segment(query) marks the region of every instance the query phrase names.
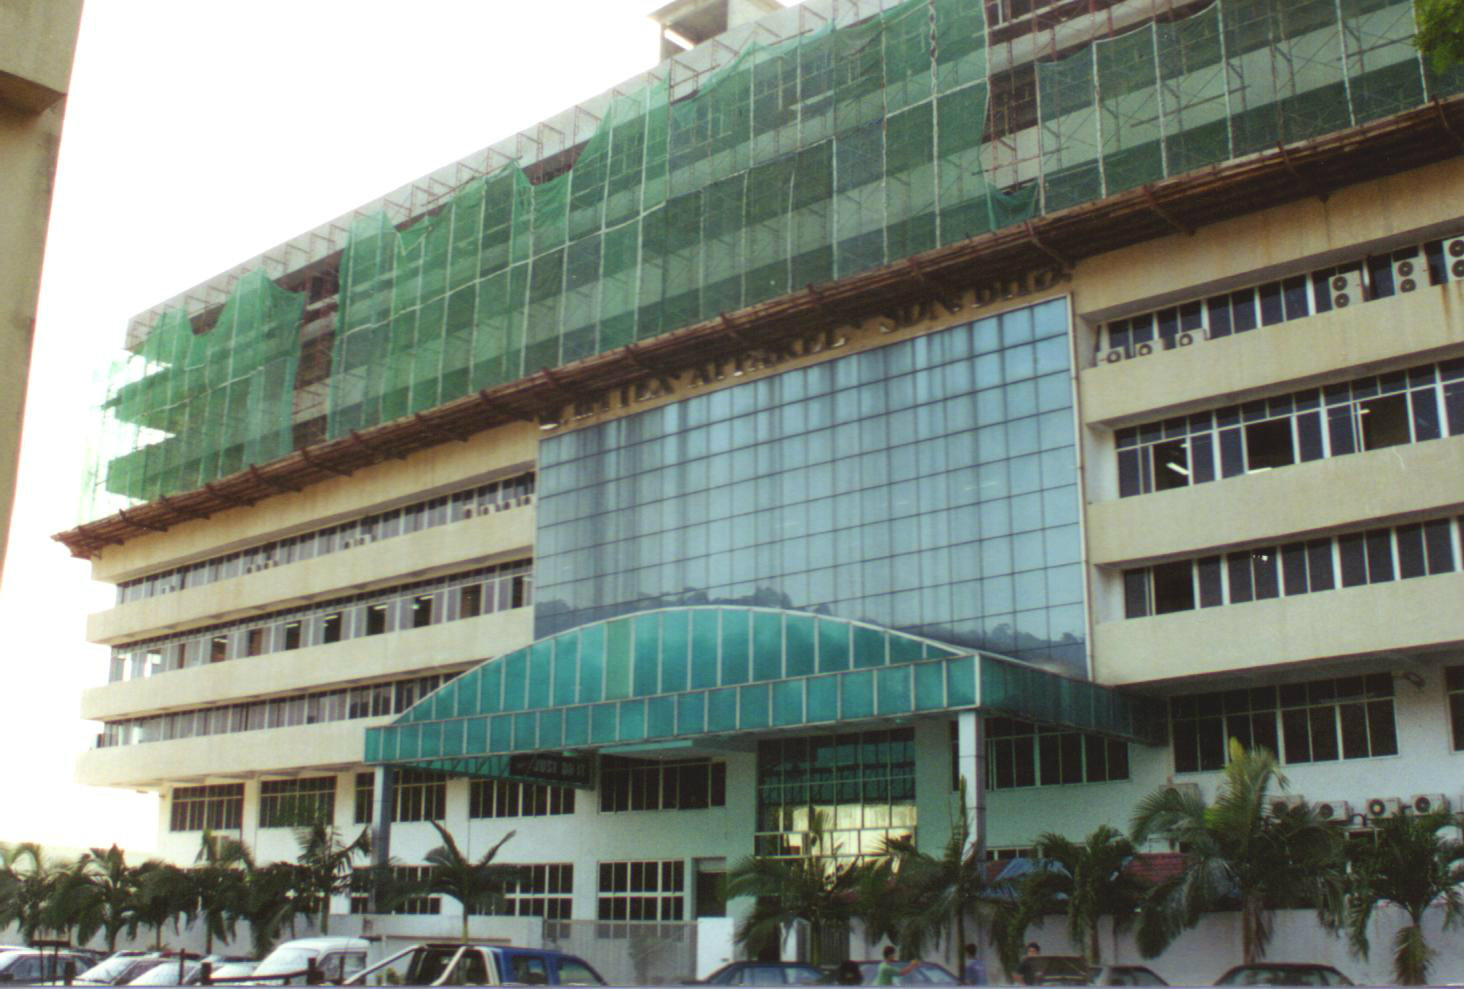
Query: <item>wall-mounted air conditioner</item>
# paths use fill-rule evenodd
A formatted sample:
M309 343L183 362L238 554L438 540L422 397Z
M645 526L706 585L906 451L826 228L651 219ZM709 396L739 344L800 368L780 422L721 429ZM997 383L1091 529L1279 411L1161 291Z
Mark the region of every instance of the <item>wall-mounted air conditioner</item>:
M1421 286L1425 284L1425 268L1421 256L1393 260L1392 267L1395 293L1401 294L1415 291Z
M1337 310L1363 301L1361 272L1357 270L1336 272L1328 281L1328 286L1332 307Z
M357 541L358 545L365 545L374 542L374 534L367 533L359 537Z
M251 565L246 565L244 568L244 574L251 574L256 570L255 566Z
M1464 280L1464 236L1444 240L1443 245L1444 264L1450 280Z
M1381 819L1399 816L1402 812L1402 803L1400 799L1395 797L1375 797L1369 799L1366 804L1366 816L1371 819Z
M1125 349L1121 348L1112 348L1105 351L1100 358L1101 363L1111 364L1120 362L1127 358L1127 353Z
M1324 800L1313 803L1313 807L1319 819L1332 823L1345 823L1352 817L1352 809L1350 803L1340 800Z
M1272 815L1278 817L1283 816L1304 803L1305 799L1302 795L1294 794L1277 794L1270 798L1269 808Z
M1155 352L1156 346L1155 341L1147 341L1133 344L1133 356L1138 357L1147 356Z
M339 543L339 548L343 550L351 548L354 546L354 541L349 539L344 539Z
M1196 334L1192 331L1183 331L1169 338L1166 342L1166 346L1171 349L1179 347L1185 347L1193 345L1196 341Z
M1447 813L1450 809L1450 801L1442 794L1416 794L1410 798L1410 807L1415 814L1425 814L1442 811Z
M465 519L473 517L477 511L474 506L469 505L463 508L461 517Z
M1174 791L1182 797L1192 800L1202 800L1202 794L1198 784L1190 782L1183 782L1181 783L1172 783L1166 784L1165 789Z

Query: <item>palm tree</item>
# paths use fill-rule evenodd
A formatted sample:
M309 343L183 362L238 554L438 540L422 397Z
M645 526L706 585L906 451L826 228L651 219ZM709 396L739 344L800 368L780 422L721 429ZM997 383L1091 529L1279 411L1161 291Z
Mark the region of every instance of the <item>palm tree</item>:
M300 867L291 863L277 863L260 867L246 856L240 899L236 907L237 916L249 922L252 948L255 958L262 958L272 950L284 926L288 924L293 935L296 917L303 912L309 914L315 903L302 900L300 896L301 884Z
M41 845L26 842L13 845L0 844L0 928L14 924L28 944L40 932L53 928L48 911L55 884L55 873L45 858Z
M302 901L301 912L318 912L320 933L328 935L331 899L336 895L348 893L352 886L353 868L356 857L370 854L370 830L364 827L356 839L348 843L344 842L338 830L319 816L311 824L296 829L295 836L301 850L296 869L297 894Z
M462 940L466 943L469 937L469 920L471 913L500 909L507 889L521 879L521 871L517 866L493 863L501 847L517 833L511 830L476 861L467 857L460 849L449 831L434 819L431 823L444 843L426 853L425 862L431 867L425 884L427 893L444 895L457 900L462 908Z
M1135 812L1131 829L1136 845L1156 838L1168 840L1186 852L1182 873L1153 887L1141 908L1136 941L1145 957L1155 957L1183 931L1195 926L1204 912L1240 907L1243 959L1249 965L1264 955L1271 932L1271 911L1278 905L1312 905L1326 928L1335 930L1340 920L1341 868L1340 836L1334 827L1323 823L1305 803L1279 813L1271 806L1270 791L1288 786L1272 754L1262 747L1246 751L1238 740L1230 740L1230 759L1214 803L1208 806L1198 796L1167 786L1143 798Z
M983 924L993 931L1005 928L1015 895L1011 882L993 873L985 858L984 835L972 842L966 795L966 781L962 778L949 836L939 858L919 851L909 837L891 840L886 847L895 859L903 918L899 926L899 941L908 953L919 954L928 938L939 947L953 930L957 953L967 942L966 919L973 916L979 929ZM1002 950L1002 961L1009 969L1017 961ZM1004 947L1002 939L997 941L999 949Z
M205 953L212 954L215 937L224 941L233 941L244 894L245 873L241 869L249 859L247 849L238 839L204 830L194 866L187 871L198 913L204 921Z
M177 931L180 916L191 920L194 914L194 898L190 883L184 871L172 865L151 859L132 870L137 892L129 922L153 930L155 950L162 950L162 929L171 919Z
M99 930L104 934L109 954L115 951L117 938L124 929L135 926L132 916L134 902L138 894L135 874L126 863L124 852L114 844L109 849L93 848L81 859L85 866L84 885L77 890L80 909L77 934L79 942L89 941Z
M1351 867L1346 924L1351 949L1365 959L1369 952L1367 928L1376 905L1390 902L1406 911L1411 922L1397 932L1393 947L1393 978L1398 984L1425 985L1434 951L1425 943L1422 927L1423 916L1431 904L1442 900L1444 930L1455 926L1464 912L1464 898L1459 889L1464 880L1464 843L1440 833L1460 826L1460 819L1443 811L1418 816L1406 815L1379 821L1374 842L1351 842L1347 853Z
M1010 936L1020 942L1028 925L1048 914L1065 913L1071 942L1083 945L1089 964L1101 964L1100 919L1111 916L1115 935L1133 918L1148 888L1127 870L1136 850L1121 832L1102 824L1080 844L1051 832L1040 835L1035 844L1036 866L1020 883L1016 917Z
M825 937L848 931L854 903L854 868L837 860L837 845L826 850L823 813L814 812L803 845L808 854L789 858L762 856L746 858L735 864L728 874L727 887L729 897L755 896L754 908L738 926L734 939L753 954L780 945L784 926L800 920L810 925L811 963L819 964Z

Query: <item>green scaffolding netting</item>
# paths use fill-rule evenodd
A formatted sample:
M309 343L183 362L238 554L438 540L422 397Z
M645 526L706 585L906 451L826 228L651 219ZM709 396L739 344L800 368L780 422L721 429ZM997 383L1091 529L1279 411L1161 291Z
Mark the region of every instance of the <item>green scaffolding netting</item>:
M101 488L126 502L180 491L289 451L298 424L325 416L325 436L336 438L512 380L921 251L1259 150L1353 126L1464 88L1464 70L1436 76L1417 57L1410 0L1222 0L1182 20L1154 21L1055 59L1003 70L1028 73L1036 93L1036 119L1020 133L987 138L988 120L1023 118L988 99L1023 87L989 85L983 5L975 0L909 0L867 21L749 49L701 83L693 95L672 101L664 82L614 100L568 171L536 185L515 165L465 184L433 215L398 231L383 214L356 221L343 251L328 383L294 381L302 302L256 273L242 282L215 328L194 337L183 313L168 313L120 367L105 407L109 428Z

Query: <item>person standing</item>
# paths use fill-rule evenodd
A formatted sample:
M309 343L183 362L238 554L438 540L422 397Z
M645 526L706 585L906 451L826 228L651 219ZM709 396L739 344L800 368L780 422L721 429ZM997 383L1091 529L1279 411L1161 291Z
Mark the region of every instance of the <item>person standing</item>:
M1041 951L1040 945L1036 942L1029 942L1026 946L1026 953L1018 966L1017 974L1021 983L1025 985L1036 985L1040 974L1037 959Z
M975 943L967 943L964 947L965 958L963 967L961 980L963 984L974 986L984 986L988 984L987 970L983 961L977 956Z
M882 960L878 968L873 984L877 986L893 986L899 984L899 978L914 971L921 963L918 958L913 959L907 964L901 967L896 957L897 953L893 945L884 947L882 954Z

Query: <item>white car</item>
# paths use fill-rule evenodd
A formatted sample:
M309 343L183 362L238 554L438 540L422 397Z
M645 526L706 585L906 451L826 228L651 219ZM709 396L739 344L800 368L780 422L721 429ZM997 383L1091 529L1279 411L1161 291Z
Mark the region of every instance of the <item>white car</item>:
M370 944L365 938L322 936L292 940L280 944L254 969L249 985L264 985L307 984L306 972L313 966L324 983L340 984L365 968Z

